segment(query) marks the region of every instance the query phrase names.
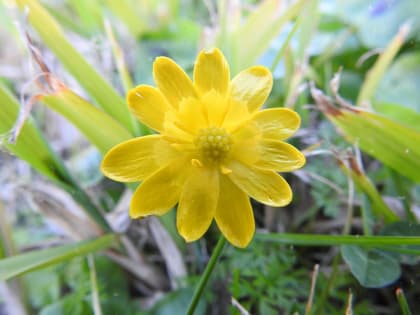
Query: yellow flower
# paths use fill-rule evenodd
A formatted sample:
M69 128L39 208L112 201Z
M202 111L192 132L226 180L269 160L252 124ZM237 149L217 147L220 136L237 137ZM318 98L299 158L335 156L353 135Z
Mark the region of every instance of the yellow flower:
M128 93L127 99L130 110L143 123L159 133L129 140L114 147L104 157L101 167L103 173L112 179L123 182L142 182L135 191L130 206L130 217L136 218L152 215L163 215L177 204L177 229L186 241L196 241L207 231L213 219L225 237L235 246L244 247L248 245L255 231L255 224L249 196L264 204L277 207L289 204L292 198L292 192L286 181L277 173L295 170L305 165L305 158L297 149L282 141L291 136L299 127L300 119L297 113L285 108L259 110L268 97L272 87L272 75L266 67L255 66L241 72L230 81L229 66L220 50L214 49L209 52L201 51L194 66L193 82L173 60L165 57L158 57L153 64L153 74L157 87L139 85Z

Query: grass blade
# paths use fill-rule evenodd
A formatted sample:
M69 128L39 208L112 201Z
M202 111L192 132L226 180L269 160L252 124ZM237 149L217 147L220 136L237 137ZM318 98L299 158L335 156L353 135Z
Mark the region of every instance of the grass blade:
M128 130L126 129L113 118L74 93L66 87L62 87L52 94L44 95L39 99L45 104L65 117L81 131L90 141L94 145L103 153L107 152L111 147L119 143L132 137Z
M112 12L116 16L124 23L134 37L140 37L141 35L148 27L146 22L150 15L150 5L149 1L142 1L118 0L105 0L108 7ZM142 8L142 10L136 10L137 6Z
M95 99L99 106L125 126L130 129L131 132L135 133L135 127L132 123L130 114L124 100L110 84L91 66L66 38L57 22L53 18L36 0L16 0L17 3L21 9L28 8L29 12L28 18L33 27L36 29L43 41L56 55L67 69L91 96Z
M404 294L403 290L400 288L399 287L396 291L396 296L400 306L402 314L405 315L412 315L407 301Z
M62 181L59 171L60 167L57 162L57 157L53 154L45 140L31 118L26 121L21 129L20 134L15 144L9 143L9 131L12 129L19 114L20 107L18 102L15 98L4 86L0 84L0 102L2 109L0 112L0 144L6 148L10 152L31 165L32 167L45 176L56 182Z
M120 76L125 92L127 92L134 87L134 85L126 65L123 52L118 43L115 37L113 29L109 21L105 19L104 24L106 33L111 46L116 66Z
M404 42L409 32L409 24L404 24L400 29L398 33L392 40L388 46L385 50L380 56L368 73L359 93L356 103L358 105L362 105L366 102L369 102L373 96L377 86L391 62L394 58Z
M79 256L82 256L95 251L104 249L111 246L115 240L115 235L109 234L92 240L45 249L26 253L0 260L0 281L4 281L23 274L29 272L67 261L72 258Z
M94 257L91 253L87 256L89 269L91 288L92 302L94 313L94 315L102 315L102 312L100 302L98 286L97 279L97 275L95 265Z
M232 60L234 62L233 73L246 68L255 63L260 56L264 53L271 43L273 39L277 36L285 24L289 22L301 13L308 0L299 0L292 4L284 12L280 11L279 1L275 0L266 0L254 10L243 25L237 29L231 37L226 39L230 42L230 48L233 53ZM250 34L254 34L258 29L258 36L250 36ZM240 49L234 49L234 47L240 47Z
M331 235L309 234L278 233L273 233L267 234L257 233L255 237L256 241L261 241L274 242L282 244L287 244L307 246L329 246L350 245L354 245L370 247L386 247L390 250L389 246L420 245L420 237L394 236L371 236L349 235ZM414 253L414 250L409 252Z
M361 168L354 157L349 157L349 167L342 163L339 164L341 168L347 176L350 176L360 190L364 192L368 196L372 203L374 213L376 217L383 217L386 223L390 223L392 222L399 221L399 217L391 210L383 200L381 196L374 185L371 181L363 172Z
M30 117L23 122L23 127L21 128L15 144L9 144L9 134L20 114L18 101L14 97L5 87L0 84L0 103L2 106L0 113L0 142L6 149L31 165L36 170L57 184L71 194L76 201L81 204L88 214L105 230L110 230L110 227L100 212L81 188L68 172L62 161L51 149ZM71 110L74 104L72 104L66 109ZM101 130L93 125L94 129ZM110 127L106 125L105 130ZM112 140L116 136L112 136ZM113 130L107 129L111 132Z

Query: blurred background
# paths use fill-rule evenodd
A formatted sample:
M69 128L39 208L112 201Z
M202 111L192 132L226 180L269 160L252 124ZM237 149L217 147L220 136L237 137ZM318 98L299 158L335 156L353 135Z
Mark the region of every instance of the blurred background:
M293 203L282 209L276 209L253 202L258 233L287 233L390 235L420 236L420 54L420 6L417 0L353 0L339 1L317 0L276 1L112 0L1 0L0 9L0 255L0 315L43 314L111 314L183 314L218 238L218 229L214 227L199 241L187 245L176 232L173 211L164 217L130 221L127 210L133 188L104 178L98 169L103 153L114 140L151 133L148 129L127 118L124 98L127 90L138 84L153 84L152 65L155 56L170 56L191 75L198 50L215 46L222 49L230 64L232 76L250 65L261 64L272 69L275 85L266 107L290 107L302 116L302 128L289 142L305 152L307 164L303 169L286 176L294 191ZM368 249L354 246L296 246L258 240L258 234L249 247L241 251L228 245L195 314L406 314L404 298L413 315L420 313L419 246L406 246L388 251L378 245ZM19 260L6 260L20 253L32 253ZM348 106L355 106L368 115L358 114ZM119 124L108 123L113 116ZM312 272L318 263L320 272ZM405 295L395 293L401 288Z

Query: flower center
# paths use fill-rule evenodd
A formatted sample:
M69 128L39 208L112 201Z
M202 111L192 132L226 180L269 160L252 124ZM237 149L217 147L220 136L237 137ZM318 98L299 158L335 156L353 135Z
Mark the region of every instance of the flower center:
M213 163L217 163L221 161L226 157L230 150L232 144L232 140L230 136L224 129L216 127L208 127L210 128L201 129L197 137L195 138L194 143L198 149L203 159L208 162Z

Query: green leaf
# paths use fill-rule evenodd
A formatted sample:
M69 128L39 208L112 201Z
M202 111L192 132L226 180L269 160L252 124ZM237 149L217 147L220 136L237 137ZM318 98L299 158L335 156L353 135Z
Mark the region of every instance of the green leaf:
M60 289L61 283L59 275L56 269L51 267L43 270L39 270L35 272L24 275L24 283L29 285L24 286L27 288L27 293L32 306L36 308L41 308L42 306L50 304L58 300L60 296Z
M58 301L43 308L39 313L39 315L54 315L58 314L67 315L92 315L92 310L84 299L86 297L81 297L76 293L74 293Z
M420 120L420 107L418 113L414 110L403 105L398 104L386 103L374 103L375 110L384 115L390 119L400 124L413 129L420 133L420 124L418 123ZM401 93L400 98L405 98L403 97L408 94ZM419 105L420 103L420 94L419 96ZM419 79L420 77L420 71L419 73ZM400 80L403 81L404 79ZM420 79L419 82L420 85Z
M101 1L99 0L82 1L74 0L69 0L68 3L74 13L76 13L72 15L73 20L76 17L80 19L80 24L82 24L84 29L92 30L91 32L100 30L103 25L103 19Z
M92 240L45 249L26 253L0 260L0 282L23 274L32 271L63 262L75 257L85 255L91 252L106 248L112 245L115 240L115 235L109 234Z
M308 0L298 16L298 20L302 20L297 36L298 48L296 51L296 59L303 63L305 57L308 53L308 48L318 27L320 20L320 13L318 7L319 5L318 0Z
M0 114L0 144L5 147L12 153L30 164L35 169L42 174L56 182L60 182L61 178L59 171L60 167L57 162L57 157L53 154L44 138L32 119L28 119L23 126L15 144L8 143L8 132L11 130L15 123L19 114L20 107L18 102L14 97L4 86L0 84L0 103L1 107Z
M420 182L420 140L420 132L407 127L387 118L385 116L348 105L337 107L319 90L312 88L311 93L318 106L331 121L342 130L345 137L351 142L356 144L365 152L369 154L401 174L416 182Z
M376 217L383 217L387 223L400 220L399 218L388 206L384 201L375 186L369 178L363 173L361 169L356 163L355 159L350 159L354 163L350 163L350 168L343 164L340 164L341 169L349 176L350 176L355 183L359 190L365 193L369 198L372 203L373 210Z
M340 115L332 116L328 117L343 130L350 141L358 144L362 150L376 158L395 170L416 182L420 182L420 148L418 145L420 142L420 133L406 127L378 114L364 111L354 111L342 110Z
M35 0L17 0L16 2L21 9L27 8L29 21L39 34L43 41L54 53L60 60L66 68L76 79L80 84L97 102L99 106L125 126L135 133L137 126L129 112L124 100L117 92L83 57L66 38L59 25L45 9Z
M154 306L150 312L151 315L163 315L182 314L186 314L187 308L194 291L192 287L185 287L171 292L167 294ZM205 302L202 298L198 304L198 305L194 314L199 315L204 315L206 311Z
M376 288L383 287L392 283L400 277L401 273L400 266L396 259L387 253L376 249L369 249L353 246L346 245L341 247L341 251L343 258L349 267L352 273L357 279L362 286L370 288Z
M0 103L2 107L0 111L0 144L4 145L9 151L30 164L35 169L59 185L64 189L69 192L78 203L82 205L88 214L105 230L109 230L109 226L99 211L86 194L78 185L74 180L65 167L62 161L55 155L30 117L24 124L17 139L16 144L8 144L8 134L17 119L19 111L19 105L16 99L0 83ZM107 139L102 139L102 143L109 146L113 143ZM111 141L117 141L119 136L115 135L111 137ZM78 104L70 104L68 110L71 112L72 105ZM79 123L83 123L86 117L80 117L83 119ZM98 128L94 126L87 126L87 128ZM110 128L105 122L105 129ZM93 118L100 119L99 115ZM108 129L108 133L113 131ZM112 119L108 116L108 120Z
M90 141L94 145L103 153L106 153L111 147L132 137L130 133L117 121L112 117L94 106L67 88L60 88L52 94L42 96L41 101L62 115L75 125Z

